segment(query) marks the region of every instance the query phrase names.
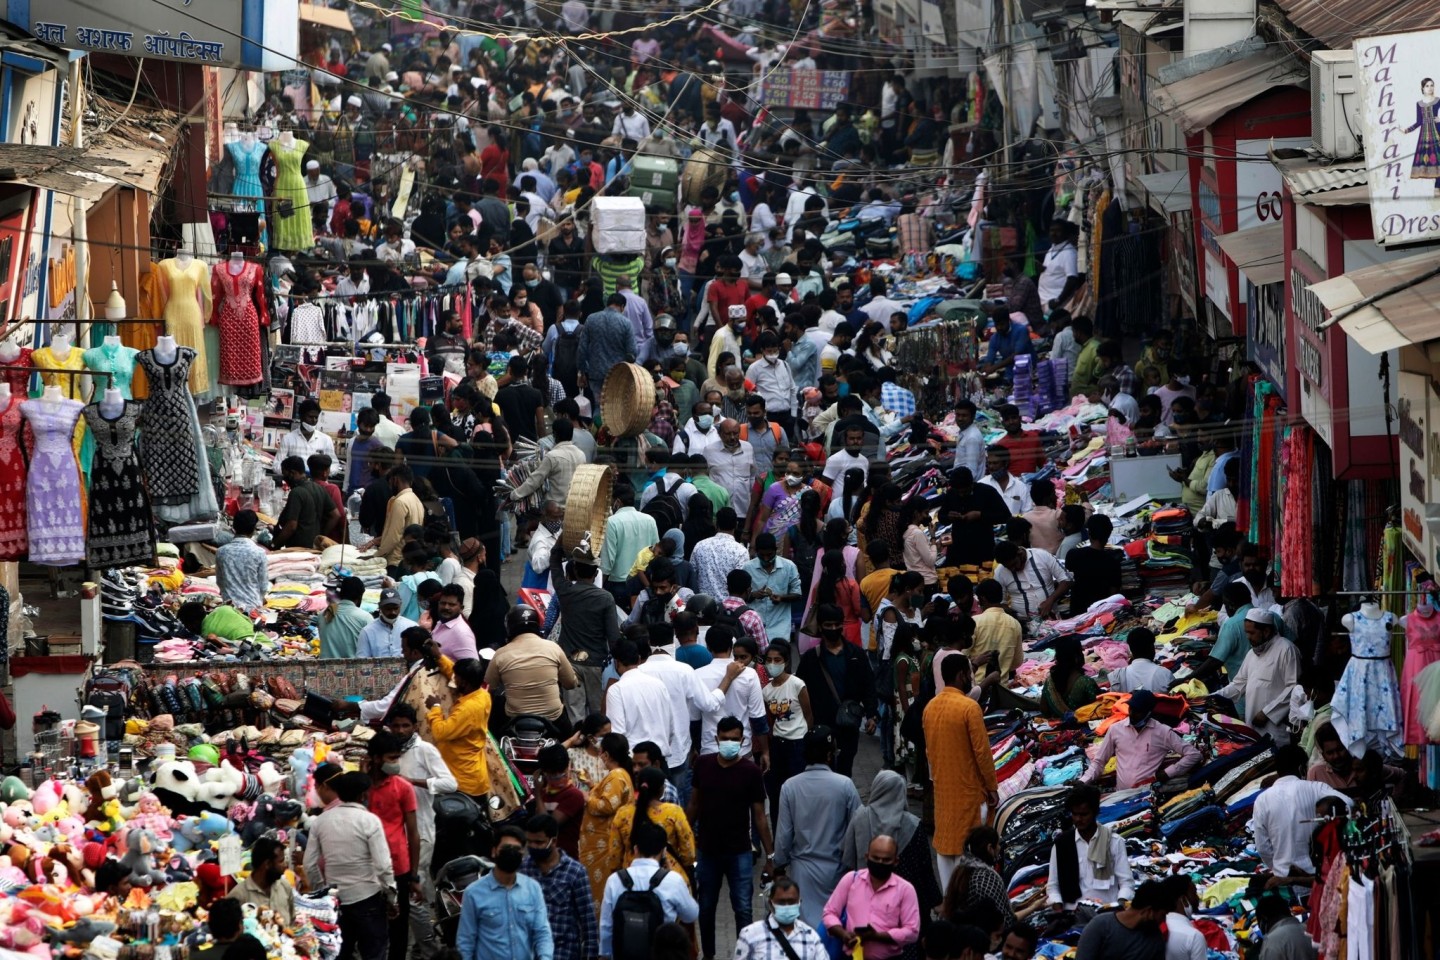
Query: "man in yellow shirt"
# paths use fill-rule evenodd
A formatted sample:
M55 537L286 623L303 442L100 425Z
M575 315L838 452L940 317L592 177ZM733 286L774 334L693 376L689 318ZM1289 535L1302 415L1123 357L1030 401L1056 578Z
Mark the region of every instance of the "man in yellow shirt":
M409 466L403 463L393 468L385 475L393 495L386 507L385 523L381 535L361 546L361 550L373 548L392 566L399 566L404 546L403 532L409 525L423 525L425 521L424 506L412 489L413 474Z
M997 580L983 580L975 586L974 593L983 611L974 618L975 632L970 654L972 662L982 655L993 652L1002 678L1008 681L1023 660L1022 625L1004 609L1004 590Z
M453 667L453 676L458 695L447 716L440 710L440 697L432 697L426 702L430 709L427 716L433 741L457 782L458 792L469 795L487 809L490 781L486 753L488 723L491 709L491 698L483 688L485 666L481 660L472 659L456 662Z

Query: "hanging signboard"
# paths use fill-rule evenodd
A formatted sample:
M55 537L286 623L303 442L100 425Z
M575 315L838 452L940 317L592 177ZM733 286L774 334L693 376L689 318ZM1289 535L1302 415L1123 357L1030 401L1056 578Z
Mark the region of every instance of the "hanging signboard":
M833 109L847 98L850 74L846 71L827 71L791 68L774 70L764 78L761 97L763 105L772 108Z
M1440 100L1436 94L1434 53L1440 29L1357 39L1355 43L1356 67L1359 77L1359 117L1369 177L1370 204L1375 242L1383 246L1419 243L1440 238Z

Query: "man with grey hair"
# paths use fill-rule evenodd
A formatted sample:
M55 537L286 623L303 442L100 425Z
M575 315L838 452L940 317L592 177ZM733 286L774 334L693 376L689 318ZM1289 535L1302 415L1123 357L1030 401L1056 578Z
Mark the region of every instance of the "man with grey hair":
M755 478L755 457L752 445L748 441L740 439L740 424L734 419L726 418L719 423L721 443L706 450L705 457L710 469L711 479L730 494L730 503L738 518L743 520L749 511L752 485Z
M768 268L766 261L760 252L764 242L764 236L759 233L751 233L746 236L744 248L739 256L742 265L741 277L746 280L751 289L756 290L761 289L764 275Z

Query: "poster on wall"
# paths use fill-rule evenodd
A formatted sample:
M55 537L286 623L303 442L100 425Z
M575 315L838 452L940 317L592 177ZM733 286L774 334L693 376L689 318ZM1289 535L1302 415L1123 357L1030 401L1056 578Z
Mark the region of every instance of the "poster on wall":
M1375 243L1385 246L1412 244L1440 238L1440 99L1437 95L1434 49L1440 38L1440 29L1356 39L1355 43L1356 67L1359 74L1359 118L1367 168Z

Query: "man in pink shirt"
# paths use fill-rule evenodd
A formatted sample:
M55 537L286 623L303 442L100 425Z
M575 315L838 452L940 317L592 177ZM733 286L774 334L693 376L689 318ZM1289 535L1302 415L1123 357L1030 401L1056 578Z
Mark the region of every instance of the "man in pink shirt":
M1153 780L1159 783L1190 772L1200 764L1202 757L1197 748L1183 740L1175 730L1155 721L1152 716L1155 704L1155 695L1146 689L1132 693L1128 704L1129 718L1115 723L1107 730L1099 751L1082 777L1081 782L1092 783L1099 777L1112 756L1116 758L1117 789L1129 789ZM1168 767L1164 766L1167 756L1178 753L1179 759Z
M455 661L478 658L477 642L471 628L463 617L464 587L457 583L445 585L441 590L437 606L438 618L431 633L442 654Z
M844 946L844 955L849 956L856 943L862 943L864 960L880 960L900 956L906 946L918 940L920 919L917 895L911 883L895 875L899 852L895 840L888 835L879 835L869 843L866 868L845 874L826 904L823 919L827 932Z

